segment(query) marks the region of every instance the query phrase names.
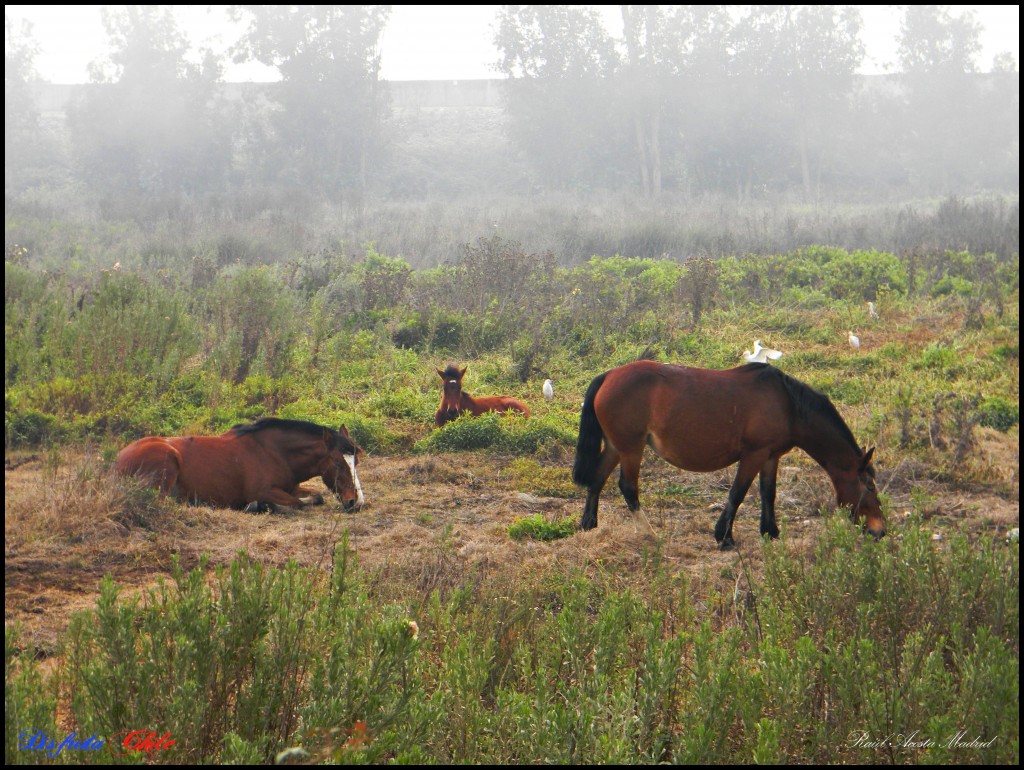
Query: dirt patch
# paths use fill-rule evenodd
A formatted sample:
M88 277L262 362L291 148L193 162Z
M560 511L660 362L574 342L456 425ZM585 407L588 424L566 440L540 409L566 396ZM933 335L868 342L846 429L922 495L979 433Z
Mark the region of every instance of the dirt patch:
M712 589L730 594L747 573L756 584L762 568L756 485L738 512L734 530L739 551L719 551L712 532L732 480L730 471L705 474L684 473L649 455L642 468L640 492L645 514L655 533L628 512L612 478L601 498L598 529L553 542L514 541L507 530L517 518L539 513L551 520L581 516L583 496L553 497L537 492L527 476L509 471L513 459L479 453L452 455L366 458L359 470L368 503L357 513L343 513L337 501L287 514L254 515L238 511L165 503L140 524L103 510L104 492L121 483L114 478L85 474L100 491L77 509L69 491L63 508L53 509L46 496L75 486L90 460L80 456L64 458L56 471L40 458L5 457L5 623L23 626L23 642L53 654L72 613L94 606L102 577L109 573L124 590L141 590L170 575L173 555L189 570L206 554L211 568L226 564L241 550L268 565L281 566L291 559L310 567L328 568L335 545L346 536L360 566L369 572L382 600L404 602L413 610L436 590L447 591L466 584L499 581L513 590L552 569L577 571L591 578L628 585L639 565L651 558L663 559L670 570L684 573L698 604ZM915 509L940 536L961 529L976 537L1005 536L1006 530L1020 524L1015 480L1008 493L958 489L929 482L920 470L905 466L880 479L890 502L890 536L899 537L899 522ZM784 536L798 548L811 551L835 496L825 473L801 453L793 453L780 466L777 517ZM541 463L547 475L570 471L566 461ZM60 522L60 531L50 536L40 522Z

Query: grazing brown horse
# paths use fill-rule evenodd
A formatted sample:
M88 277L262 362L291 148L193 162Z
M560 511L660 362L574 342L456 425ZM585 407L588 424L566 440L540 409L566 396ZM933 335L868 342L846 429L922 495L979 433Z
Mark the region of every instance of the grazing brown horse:
M462 379L469 366L459 369L450 363L445 370L435 369L443 381L442 399L439 407L435 414L435 422L439 427L456 418L465 411L475 417L489 411L500 412L514 411L529 417L530 411L523 403L512 397L498 396L474 398L462 390Z
M867 529L878 538L885 534L885 525L875 484L871 460L874 449L863 452L829 398L768 364L754 363L723 371L669 365L643 360L621 366L597 376L588 387L583 404L573 472L574 482L588 490L580 528L596 528L599 495L615 465L621 465L619 487L631 512L639 511L638 477L645 444L675 467L694 472L711 472L740 463L724 509L715 527L715 537L723 549L733 546L732 521L755 476L760 474L761 509L760 532L778 538L774 506L779 458L795 447L802 449L829 473L840 505L850 506L854 522L864 518Z
M357 459L362 450L353 442L344 426L336 430L305 421L263 418L251 424L238 425L219 436L145 437L130 444L119 453L116 465L117 473L142 477L164 495L171 494L187 501L239 508L252 512L275 510L279 506L298 507L324 501L313 491L300 485L317 475L338 498L345 510L356 510L364 504L364 498L356 470Z

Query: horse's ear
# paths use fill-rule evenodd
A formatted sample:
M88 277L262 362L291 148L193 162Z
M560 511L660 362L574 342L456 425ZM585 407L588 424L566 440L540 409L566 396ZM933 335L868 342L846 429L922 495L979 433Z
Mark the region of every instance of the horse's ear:
M872 457L876 447L871 447L864 455L861 461L859 472L866 472L867 469L871 462Z
M468 369L468 364L466 367L462 368L459 372L459 379L461 380L462 378L465 374Z
M327 447L333 447L334 442L331 429L324 427L323 430L323 438L324 442Z
M444 380L445 379L445 375L443 371L435 367L435 370L440 377Z

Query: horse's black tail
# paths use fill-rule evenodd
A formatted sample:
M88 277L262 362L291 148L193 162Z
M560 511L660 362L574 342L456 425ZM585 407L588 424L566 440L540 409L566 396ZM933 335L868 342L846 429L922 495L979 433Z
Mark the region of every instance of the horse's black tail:
M603 431L597 418L594 407L594 400L608 373L606 372L594 378L585 395L581 412L578 439L573 468L573 480L578 486L588 487L593 483L601 452L601 444L603 437Z

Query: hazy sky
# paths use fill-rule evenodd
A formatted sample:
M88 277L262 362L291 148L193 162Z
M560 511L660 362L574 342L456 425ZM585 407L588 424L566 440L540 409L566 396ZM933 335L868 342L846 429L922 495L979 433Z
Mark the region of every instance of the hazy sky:
M395 5L381 41L383 76L389 80L453 80L497 77L492 67L498 56L492 42L497 6L415 6ZM99 6L7 5L4 13L13 20L28 19L33 25L33 36L41 48L35 63L38 74L45 80L56 83L88 82L87 64L103 55L107 39L100 20ZM983 71L990 70L994 54L1009 50L1019 63L1019 5L948 6L954 17L971 10L981 25L983 49L976 62ZM860 6L864 22L863 38L868 53L861 71L867 74L884 72L894 61L901 13L898 6ZM221 52L237 39L240 30L227 22L223 6L176 6L180 26L195 45L208 45ZM274 79L274 71L260 65L230 66L225 79L235 81ZM611 34L621 35L621 17L617 6L600 6Z

